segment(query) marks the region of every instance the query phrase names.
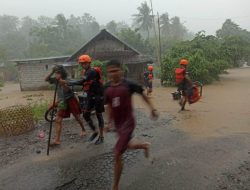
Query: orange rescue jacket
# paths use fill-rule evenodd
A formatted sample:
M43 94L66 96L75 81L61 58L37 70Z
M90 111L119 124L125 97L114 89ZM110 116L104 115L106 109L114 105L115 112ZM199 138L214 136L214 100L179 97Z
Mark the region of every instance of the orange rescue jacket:
M176 84L180 84L182 81L183 83L183 81L185 78L185 72L186 72L184 68L176 68L175 71Z

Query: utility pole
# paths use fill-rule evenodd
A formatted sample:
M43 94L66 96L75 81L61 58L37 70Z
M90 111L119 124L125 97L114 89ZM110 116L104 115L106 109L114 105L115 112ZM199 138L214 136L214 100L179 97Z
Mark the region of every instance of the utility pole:
M159 12L157 12L158 20L158 36L159 50L159 62L161 73L160 71L161 78L160 76L161 80L161 85L163 85L162 76L162 71L163 73L162 68L162 52L161 37L160 22Z
M156 64L160 67L159 53L159 49L158 42L156 41L158 41L157 37L156 26L155 22L154 15L153 7L152 0L150 0L151 10L153 19L153 23L154 27L153 26L155 37L155 45L157 52L156 51L157 55L157 60L158 64Z
M162 77L162 66L161 61L162 63L161 59L162 55L161 57L161 39L160 26L160 22L159 13L157 12L158 17L157 21L158 19L158 37L157 39L156 25L154 17L153 5L152 0L150 0L151 8L153 19L154 28L155 38L155 44L157 52L157 60L158 64L156 64L160 67L161 73L160 72L161 77L160 75L161 80L161 84L163 84Z

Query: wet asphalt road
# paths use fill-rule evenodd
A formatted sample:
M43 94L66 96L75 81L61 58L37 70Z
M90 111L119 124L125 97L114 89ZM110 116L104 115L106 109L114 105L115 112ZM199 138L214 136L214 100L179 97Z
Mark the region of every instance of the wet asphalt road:
M187 134L174 127L174 120L171 116L162 114L160 120L153 122L149 117L139 110L137 110L137 128L134 136L140 139L152 142L152 160L146 160L141 151L128 151L124 156L125 165L121 181L121 190L128 190L204 190L235 189L246 190L250 189L250 174L249 167L250 155L249 150L250 138L250 134L238 134L233 136L208 138L207 140L193 139ZM60 148L52 149L49 157L46 156L46 143L45 139L39 139L35 137L37 132L42 129L47 130L47 124L43 123L34 131L28 134L15 138L1 140L1 145L0 149L2 157L0 164L1 168L0 173L0 190L50 190L54 189L59 190L110 190L113 174L112 170L113 166L112 149L115 142L115 137L112 132L106 135L104 144L96 146L85 139L79 139L78 134L79 130L71 120L65 123L73 126L65 128L63 138L63 142ZM41 150L41 154L36 153L37 150Z
M61 147L52 149L48 158L46 155L46 139L40 139L36 136L39 131L43 130L48 133L48 123L42 123L36 130L31 133L7 139L1 139L1 145L0 149L3 156L0 165L2 168L0 172L1 190L10 189L56 189L60 190L67 189L78 189L101 190L110 189L113 176L113 160L112 149L115 142L115 133L110 133L106 135L104 144L97 146L92 143L87 142L87 138L83 139L79 138L78 133L79 129L74 121L66 121L66 125L71 125L71 128L67 127L63 132L63 141ZM170 126L171 118L167 116L155 122L151 120L148 116L138 110L136 113L137 119L137 128L135 134L136 138L150 141L153 137L153 134L150 134L149 129L153 127L158 128L164 126ZM137 151L127 151L124 156L125 168L133 168L143 157L143 152ZM36 153L41 150L40 154Z

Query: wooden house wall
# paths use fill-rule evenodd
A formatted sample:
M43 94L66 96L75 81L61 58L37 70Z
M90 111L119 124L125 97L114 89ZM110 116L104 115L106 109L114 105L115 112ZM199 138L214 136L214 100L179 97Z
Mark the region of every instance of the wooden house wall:
M140 63L136 64L128 64L126 65L128 68L127 78L134 81L139 82L141 84L143 84L143 77L144 69L146 68L147 64L145 63L146 64Z

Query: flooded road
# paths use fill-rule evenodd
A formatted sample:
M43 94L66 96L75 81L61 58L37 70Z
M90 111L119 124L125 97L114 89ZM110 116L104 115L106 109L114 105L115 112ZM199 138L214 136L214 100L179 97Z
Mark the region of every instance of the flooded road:
M245 133L250 134L250 101L248 100L250 96L250 67L246 68L230 69L227 74L221 76L219 81L215 82L211 85L203 86L203 97L199 102L185 107L189 111L179 112L179 108L176 101L171 101L171 92L175 92L175 88L155 88L152 100L160 111L168 113L176 117L176 121L175 126L186 132L194 137L200 138L227 135L239 133ZM136 99L135 103L137 107L142 107L142 102L138 99Z
M153 93L152 100L160 112L161 116L159 120L155 122L149 118L148 110L137 95L134 99L136 110L137 122L136 137L152 142L152 155L151 160L145 160L141 151L129 152L124 156L125 162L125 170L122 176L121 185L121 190L214 190L220 190L225 189L236 190L250 190L250 102L248 98L250 94L250 68L243 68L229 70L229 74L221 76L221 81L204 87L203 96L200 102L187 107L188 111L179 113L178 103L171 99L171 93L176 89L172 88L155 88ZM48 132L48 124L42 121L34 131L27 134L6 139L0 139L0 152L1 156L0 167L0 190L17 189L49 189L55 189L110 190L112 178L112 148L115 142L115 135L112 133L106 134L104 145L96 146L78 137L79 129L74 121L68 120L64 125L62 147L51 150L51 155L46 157L46 139L39 139L36 134L41 130ZM37 153L38 149L42 153Z

